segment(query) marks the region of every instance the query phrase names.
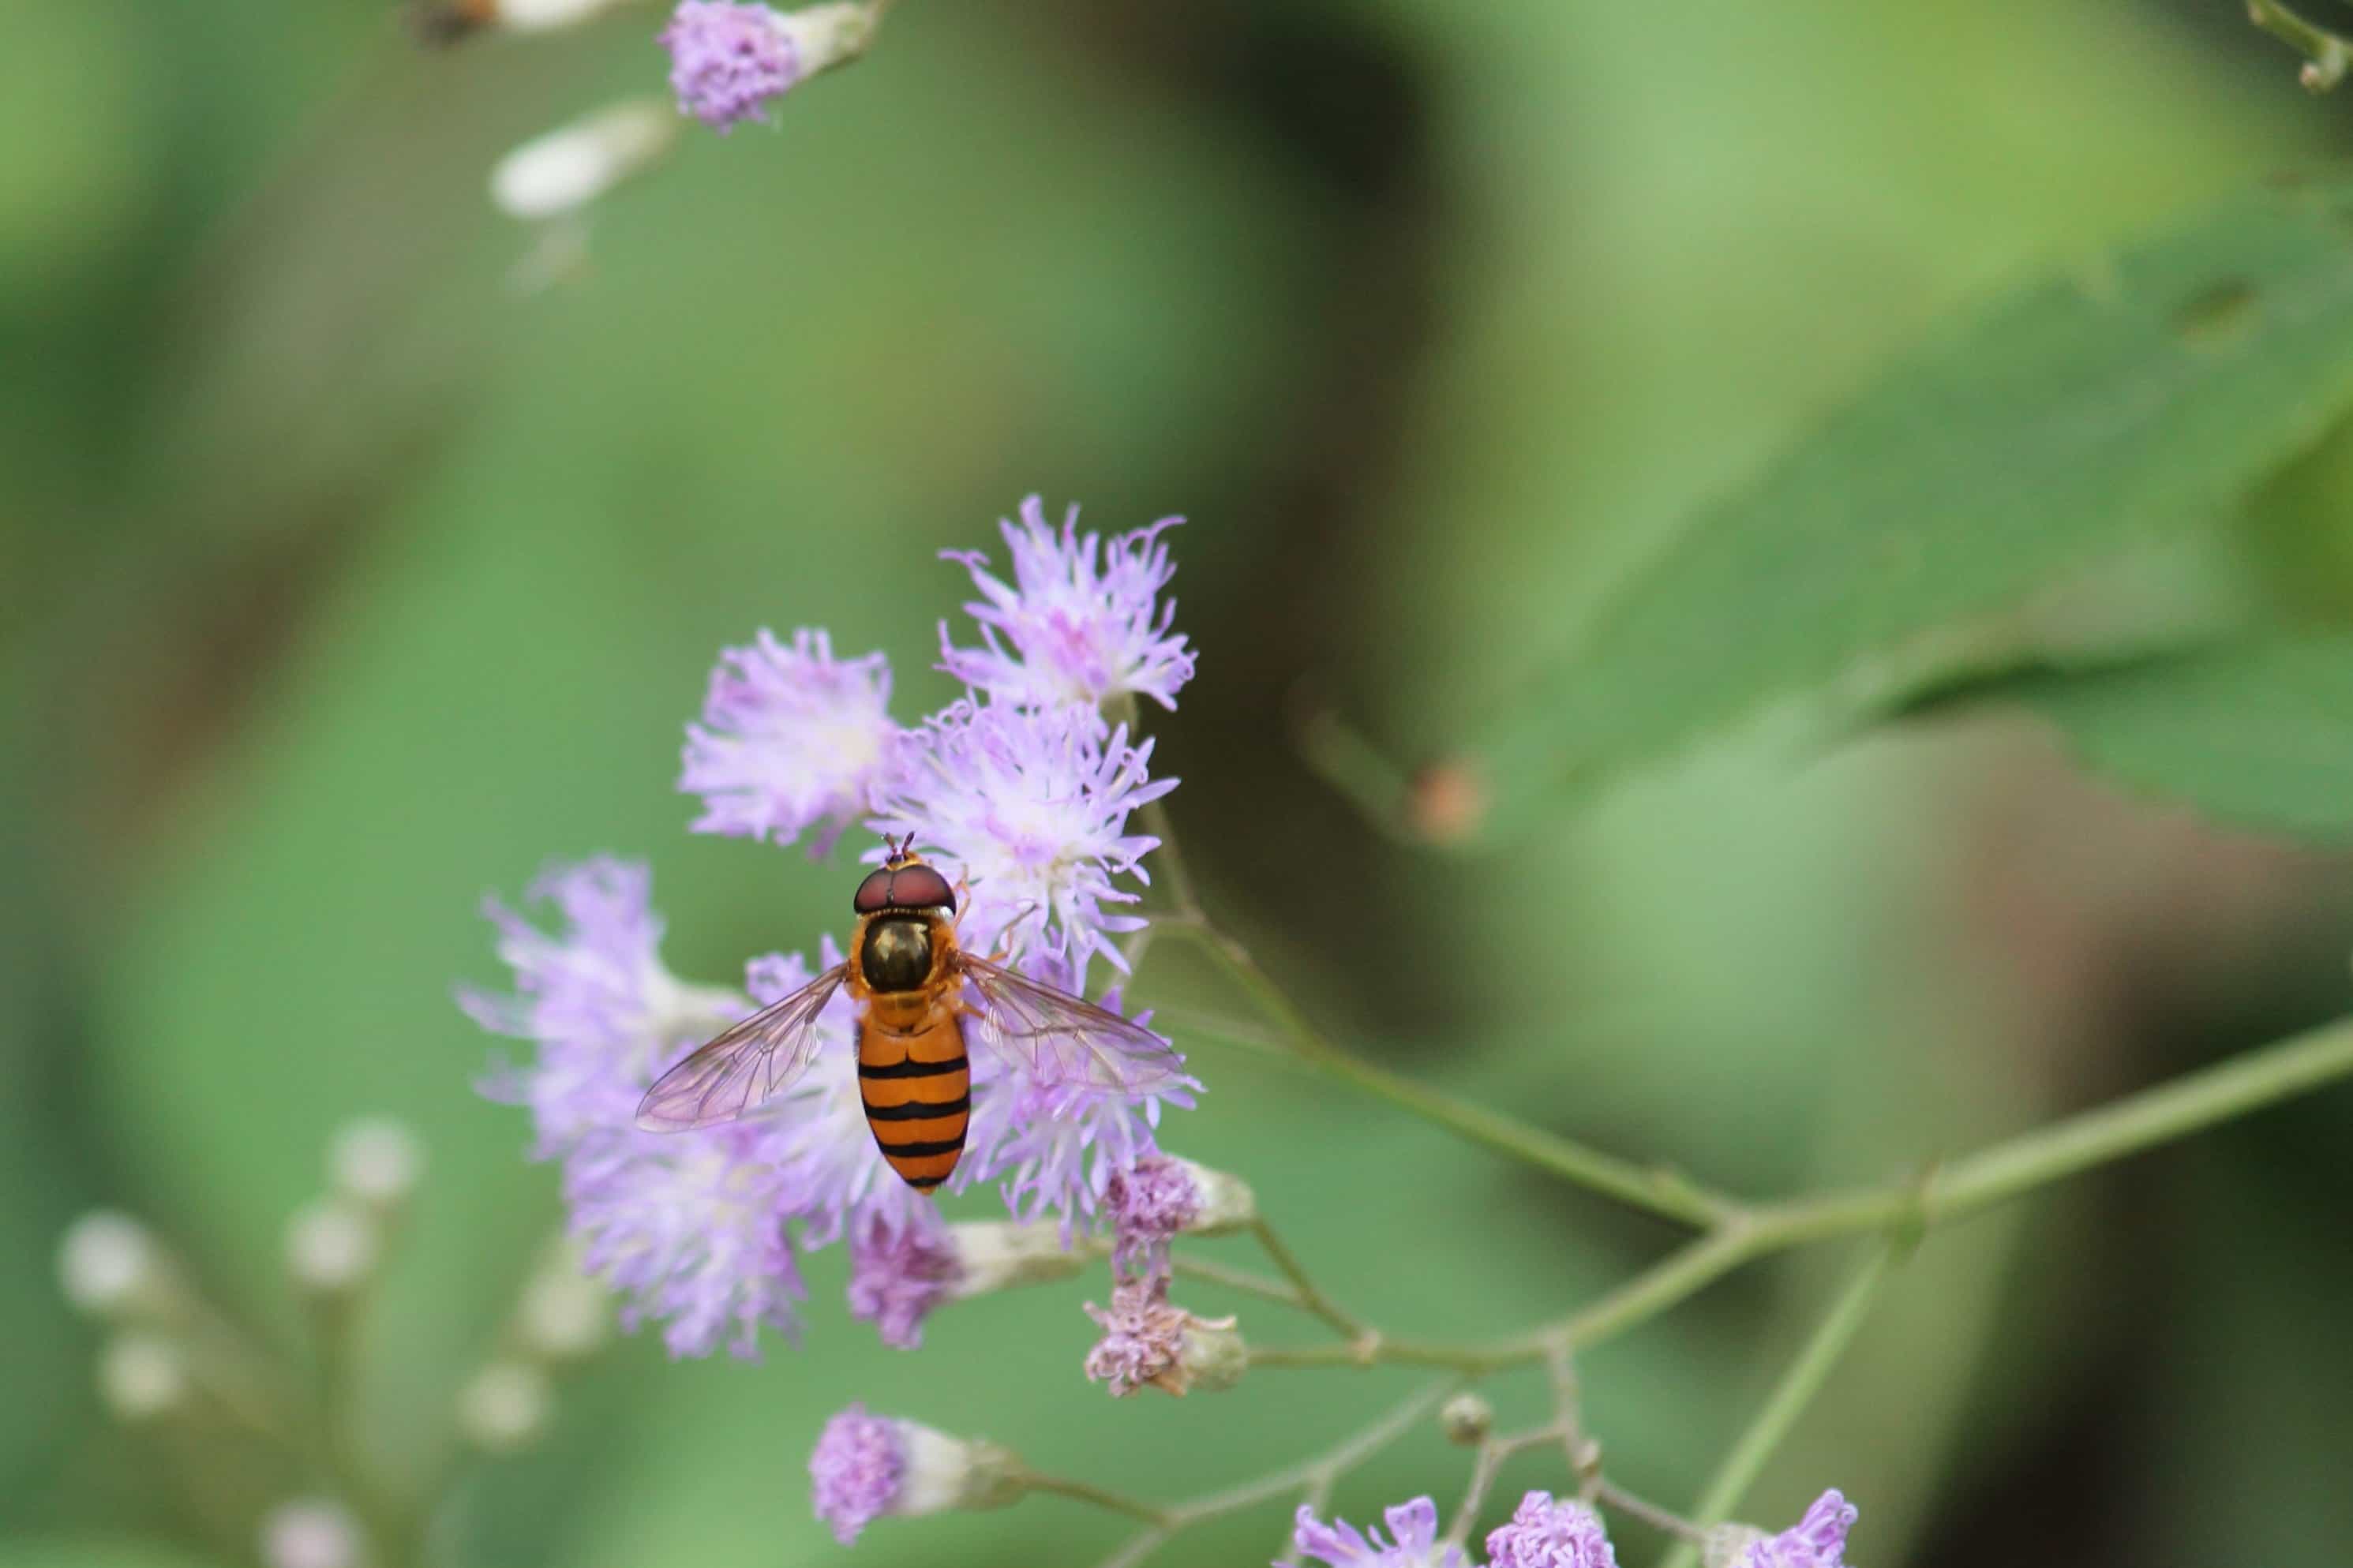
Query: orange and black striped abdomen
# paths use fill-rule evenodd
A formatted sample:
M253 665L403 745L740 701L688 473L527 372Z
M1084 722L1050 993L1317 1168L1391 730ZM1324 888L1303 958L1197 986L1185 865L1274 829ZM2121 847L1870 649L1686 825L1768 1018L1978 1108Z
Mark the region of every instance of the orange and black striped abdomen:
M970 1114L970 1073L963 1037L953 1011L942 1009L933 1023L913 1034L891 1034L869 1019L860 1024L859 1046L860 1089L867 1119L884 1159L909 1184L928 1192L950 1175L963 1150Z

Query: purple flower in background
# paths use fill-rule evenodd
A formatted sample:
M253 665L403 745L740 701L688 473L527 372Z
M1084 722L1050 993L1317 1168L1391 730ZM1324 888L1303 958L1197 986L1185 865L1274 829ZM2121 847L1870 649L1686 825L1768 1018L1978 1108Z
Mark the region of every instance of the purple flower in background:
M831 1528L840 1544L852 1544L867 1524L892 1510L900 1494L907 1468L907 1457L898 1423L869 1414L863 1405L854 1404L832 1417L824 1429L809 1462L816 1515Z
M1843 1568L1843 1552L1847 1537L1859 1514L1837 1489L1827 1490L1810 1507L1800 1522L1784 1533L1751 1542L1735 1561L1735 1568Z
M673 58L670 80L681 108L723 135L741 120L769 122L765 105L791 88L808 72L801 43L788 19L763 4L734 4L733 0L682 0L659 40Z
M920 1347L923 1320L934 1307L949 1297L963 1274L957 1251L944 1225L927 1209L900 1223L878 1212L860 1218L849 1239L851 1271L847 1295L853 1317L875 1323L884 1344L910 1350Z
M1491 1532L1485 1541L1492 1568L1616 1568L1616 1559L1600 1518L1589 1508L1575 1500L1556 1500L1548 1491L1526 1491L1511 1521Z
M554 902L560 919L554 932L543 931L494 899L486 901L486 913L498 931L497 953L514 970L515 994L500 996L473 987L459 990L459 1005L485 1029L536 1042L533 1063L495 1072L486 1092L529 1106L538 1135L538 1158L560 1157L593 1130L627 1125L654 1066L687 1040L700 1037L742 1014L742 1000L726 992L684 986L664 968L658 952L663 924L649 906L650 876L644 865L600 858L574 866L552 868L531 888L529 900Z
M1335 1568L1471 1568L1461 1549L1450 1544L1441 1548L1437 1542L1437 1511L1433 1500L1426 1496L1384 1510L1391 1539L1385 1542L1377 1529L1367 1535L1336 1518L1327 1526L1316 1519L1311 1506L1301 1505L1295 1517L1294 1541L1296 1551Z
M1014 582L1009 585L987 571L987 557L977 552L944 552L966 567L983 598L964 606L981 627L982 648L956 648L941 623L942 668L969 687L1008 703L1043 708L1075 705L1092 710L1120 695L1139 694L1173 710L1176 692L1194 674L1194 659L1182 635L1171 635L1175 602L1159 598L1176 571L1158 535L1183 520L1171 517L1104 543L1099 535L1076 533L1077 507L1070 508L1059 535L1047 522L1038 496L1022 502L1019 525L1005 521L999 526L1010 552Z
M1066 962L1080 991L1090 960L1098 951L1124 966L1107 935L1139 929L1141 919L1111 911L1105 906L1134 903L1139 896L1113 885L1114 876L1150 879L1138 862L1159 841L1125 831L1132 812L1173 789L1176 781L1150 779L1151 742L1131 747L1124 726L1103 735L1087 710L1025 710L961 700L909 738L900 768L878 793L873 827L881 833L911 833L949 877L969 882L964 940L982 952L997 945L1015 956L1039 951Z
M818 829L809 849L814 858L829 848L843 828L869 807L869 791L891 763L902 733L888 716L892 676L883 653L837 661L826 632L800 629L788 647L763 629L750 647L724 649L712 675L701 724L690 724L679 788L703 796L704 809L693 830L792 843L807 830ZM699 5L716 11L752 10L717 0L690 0L681 11Z

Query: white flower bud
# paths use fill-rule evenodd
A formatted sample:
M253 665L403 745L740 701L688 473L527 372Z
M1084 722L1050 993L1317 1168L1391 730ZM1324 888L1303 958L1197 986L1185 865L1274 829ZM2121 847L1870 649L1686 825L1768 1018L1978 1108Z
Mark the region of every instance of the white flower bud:
M1450 1442L1467 1447L1475 1446L1483 1441L1493 1430L1494 1413L1493 1406L1484 1397L1473 1392L1465 1392L1448 1399L1439 1411L1439 1420L1442 1433Z
M677 132L675 116L662 106L640 100L621 103L519 145L500 161L491 174L490 188L494 204L511 216L524 220L543 220L577 211L653 162L671 146Z
M957 1262L957 1273L948 1293L955 1299L969 1298L1020 1285L1050 1282L1074 1277L1082 1271L1086 1258L1079 1250L1064 1246L1060 1225L1053 1222L975 1221L952 1223L947 1233Z
M347 1509L332 1500L304 1497L280 1504L264 1518L259 1535L261 1559L267 1568L359 1568L365 1559L364 1542L358 1523Z
M546 1430L553 1406L553 1388L546 1375L537 1366L519 1362L495 1362L484 1367L461 1389L456 1409L460 1434L476 1446L493 1454L512 1453L531 1445Z
M342 1195L374 1210L389 1210L404 1203L417 1186L424 1168L424 1153L418 1140L403 1123L388 1119L375 1118L351 1121L339 1130L330 1146L328 1167L332 1185Z
M568 1252L551 1259L526 1285L517 1309L516 1331L525 1351L550 1363L577 1362L595 1352L611 1335L614 1312L606 1289L580 1272Z
M175 1342L158 1335L132 1331L115 1336L101 1350L98 1363L98 1383L102 1400L114 1417L133 1425L154 1420L181 1406L189 1395L190 1382L185 1358Z
M62 1291L74 1307L93 1316L119 1320L157 1306L168 1292L168 1272L153 1237L141 1223L115 1211L99 1210L83 1215L69 1226L59 1242L58 1263Z
M492 9L496 25L516 32L551 31L577 26L629 3L629 0L495 0Z
M897 1425L905 1457L905 1467L893 1512L909 1516L956 1510L987 1509L1008 1505L1020 1496L1022 1468L1009 1450L986 1441L952 1436L913 1421L901 1421Z
M320 1295L343 1295L365 1282L375 1268L381 1251L374 1225L365 1213L345 1204L327 1200L299 1211L289 1223L285 1245L287 1267L298 1288Z

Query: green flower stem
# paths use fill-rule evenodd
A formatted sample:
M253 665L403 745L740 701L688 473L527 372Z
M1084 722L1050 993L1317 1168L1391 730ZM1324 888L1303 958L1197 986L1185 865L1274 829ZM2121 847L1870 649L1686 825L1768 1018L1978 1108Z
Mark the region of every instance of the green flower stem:
M1180 1278L1197 1279L1256 1298L1304 1311L1311 1310L1298 1290L1289 1284L1246 1270L1234 1268L1208 1259L1171 1253L1172 1273Z
M2297 49L2308 61L2299 78L2307 89L2316 92L2330 90L2341 81L2353 57L2353 47L2345 37L2312 23L2276 0L2248 0L2249 19L2257 26Z
M1314 1284L1294 1255L1261 1216L1251 1221L1250 1230L1263 1250L1295 1288L1299 1305L1325 1322L1345 1338L1360 1343L1377 1337L1366 1324L1337 1305Z
M1715 1225L1740 1207L1733 1200L1704 1190L1672 1170L1641 1166L1588 1148L1486 1108L1465 1101L1356 1057L1320 1033L1239 942L1204 921L1170 922L1167 933L1192 941L1247 992L1262 1015L1282 1031L1293 1054L1364 1089L1472 1141L1635 1207L1700 1228Z
M1173 1531L1179 1523L1175 1511L1085 1481L1027 1470L1019 1478L1027 1489L1064 1497L1138 1520L1159 1531Z
M1908 1249L1900 1238L1892 1237L1874 1247L1797 1356L1710 1480L1694 1514L1701 1528L1719 1523L1730 1515L1830 1374L1861 1327L1880 1291ZM1686 1538L1665 1556L1660 1568L1696 1568L1698 1545Z
M1753 1258L1825 1238L1886 1229L1905 1244L1934 1225L1960 1219L2042 1186L2353 1075L2353 1019L2341 1020L2017 1137L1959 1160L1923 1180L1741 1210L1586 1308L1518 1336L1485 1344L1447 1345L1376 1336L1358 1343L1303 1348L1252 1347L1251 1364L1271 1367L1399 1363L1443 1366L1477 1375L1543 1361L1550 1354L1588 1347L1650 1320Z

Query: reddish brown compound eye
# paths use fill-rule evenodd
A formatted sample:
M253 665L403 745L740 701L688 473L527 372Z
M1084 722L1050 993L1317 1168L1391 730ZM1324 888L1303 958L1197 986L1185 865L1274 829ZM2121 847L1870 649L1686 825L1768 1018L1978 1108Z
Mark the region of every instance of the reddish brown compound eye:
M861 882L854 897L854 912L862 915L877 912L888 907L890 889L895 873L888 869L878 869L869 874Z
M955 901L955 891L942 874L928 865L918 864L900 868L889 892L890 903L896 908L924 910L953 906Z
M926 910L954 906L955 900L952 887L939 872L927 865L917 864L893 868L886 868L871 872L860 884L854 898L853 911L863 916L889 910Z

